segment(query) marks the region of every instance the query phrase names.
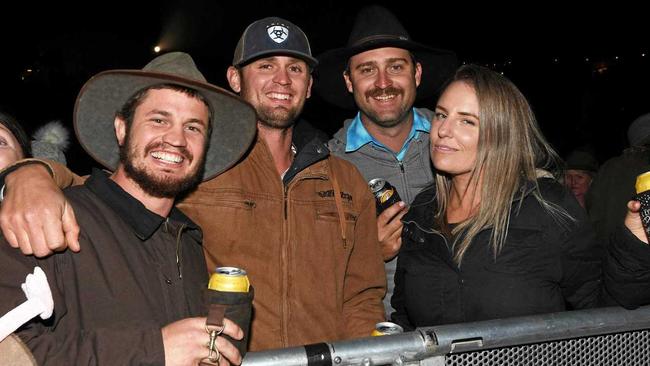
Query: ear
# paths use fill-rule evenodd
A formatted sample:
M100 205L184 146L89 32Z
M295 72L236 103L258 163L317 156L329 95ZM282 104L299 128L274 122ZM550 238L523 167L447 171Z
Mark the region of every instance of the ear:
M418 61L415 66L415 75L416 87L418 87L420 85L422 73L422 67L420 63Z
M114 126L115 132L119 146L123 146L126 135L126 121L125 121L121 118L116 116L114 120Z
M311 94L311 90L313 83L313 78L310 74L308 85L306 99L310 98Z
M227 70L227 79L231 88L234 92L239 93L241 92L241 80L240 71L236 68L232 66L230 66Z
M350 93L353 93L353 85L351 81L349 73L346 71L343 72L343 76L347 88Z

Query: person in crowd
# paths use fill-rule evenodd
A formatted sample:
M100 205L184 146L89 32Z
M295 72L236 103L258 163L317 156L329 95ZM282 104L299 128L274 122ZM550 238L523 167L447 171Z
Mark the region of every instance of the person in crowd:
M20 284L36 265L41 267L47 276L54 304L54 314L47 320L35 318L17 332L30 349L39 365L119 364L148 364L165 365L196 364L207 358L222 365L242 363L237 349L221 334L211 343L202 295L208 280L199 227L173 206L175 198L205 179L211 179L233 165L251 145L255 132L255 112L249 105L233 94L207 83L188 53L174 52L157 57L141 70L110 70L96 75L85 84L77 99L74 122L79 141L89 154L114 173L95 169L84 184L69 188L64 193L70 209L76 212L79 225L75 229L82 249L78 254L71 251L59 252L42 259L23 255L9 246L3 238L0 243L0 314L5 313L25 300ZM224 318L221 332L236 339L242 339L242 330L234 323Z
M208 270L214 270L215 266L233 266L245 269L255 290L249 350L261 350L366 336L385 318L381 300L385 294L386 280L377 234L374 200L363 177L353 165L330 154L325 142L316 136L309 139L304 129L300 139L294 138L293 128L298 120L306 100L311 95L312 71L317 64L307 38L300 28L285 19L270 17L253 22L245 29L235 50L232 66L227 71L227 78L232 89L253 106L257 114L257 138L252 147L237 165L215 178L204 182L180 202L178 207L202 228ZM17 234L13 245L26 253L44 255L68 246L73 250L80 250L73 229L76 225L64 199L59 199L51 178L43 168L27 165L6 176L8 194L3 205L0 219L4 232ZM75 181L64 167L52 163L55 181L62 185ZM31 179L31 184L11 185L12 181ZM35 215L42 224L34 226L26 222L26 216L33 222ZM45 186L35 196L29 186Z
M413 41L399 20L386 8L374 5L360 9L346 47L330 50L319 56L319 86L317 90L325 99L338 107L358 110L355 118L345 121L343 126L328 143L333 154L351 162L357 167L367 181L376 178L383 178L396 188L402 200L384 211L378 218L378 233L385 265L388 288L384 304L388 316L391 311L390 300L393 290L396 256L401 244L402 217L407 212L406 207L420 190L432 182L433 174L429 158L429 140L430 120L433 115L430 110L412 107L416 101L434 96L444 81L452 74L456 64L456 58L452 52L433 48Z
M538 169L553 171L559 159L539 130L528 102L515 85L500 74L483 67L468 65L460 68L443 91L437 103L430 133L430 156L435 169L435 181L417 196L403 220L402 248L399 253L392 304L395 309L391 319L406 328L534 314L590 307L599 302L602 252L584 211L566 189L554 179L538 177Z
M16 118L10 114L0 109L0 169L3 169L21 159L32 157L30 142L24 130Z
M564 182L568 189L570 189L582 207L585 207L585 199L591 184L598 170L599 163L593 155L586 151L574 150L568 156L565 163Z
M608 243L612 234L626 217L627 203L635 196L635 182L637 176L650 170L650 113L639 116L633 121L628 128L627 134L629 146L621 155L608 160L602 165L589 190L586 201L587 210L601 241Z
M68 131L61 122L57 120L53 120L40 127L34 132L31 144L34 157L47 159L56 161L62 164L67 164L65 153L70 143L69 135Z

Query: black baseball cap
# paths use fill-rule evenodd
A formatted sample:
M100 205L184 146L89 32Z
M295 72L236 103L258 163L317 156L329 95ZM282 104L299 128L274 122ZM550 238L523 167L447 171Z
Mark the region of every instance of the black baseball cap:
M268 17L254 22L247 27L243 33L236 47L233 60L233 66L242 66L263 56L270 55L287 55L294 56L303 60L313 69L317 66L318 62L312 55L308 39L304 32L296 25L284 19L276 17Z

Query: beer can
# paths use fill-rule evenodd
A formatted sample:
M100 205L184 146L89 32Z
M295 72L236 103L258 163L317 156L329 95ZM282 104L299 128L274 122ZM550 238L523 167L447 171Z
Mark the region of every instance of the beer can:
M374 178L369 181L368 184L372 192L375 197L376 203L377 215L379 215L387 208L400 201L402 201L396 189L389 182L382 178Z
M381 322L376 324L375 329L371 332L371 336L381 336L397 334L403 333L403 328L395 323L389 322Z
M250 284L245 270L234 267L217 267L215 271L211 276L209 281L208 288L214 290L225 292L239 292L248 293Z
M650 171L642 174L637 177L635 186L637 194L636 198L641 204L640 215L642 224L647 237L650 238Z

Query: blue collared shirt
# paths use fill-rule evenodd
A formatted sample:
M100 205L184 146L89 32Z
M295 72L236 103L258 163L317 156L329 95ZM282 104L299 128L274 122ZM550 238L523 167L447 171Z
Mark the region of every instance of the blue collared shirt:
M373 138L365 128L361 120L361 113L359 112L350 125L347 132L346 152L352 152L359 149L366 144L371 143L393 154L393 152L381 143ZM415 138L419 136L420 132L424 132L429 133L431 125L429 121L420 114L413 107L413 116L414 114L413 124L408 136L399 152L395 156L398 161L402 161L411 142Z

